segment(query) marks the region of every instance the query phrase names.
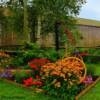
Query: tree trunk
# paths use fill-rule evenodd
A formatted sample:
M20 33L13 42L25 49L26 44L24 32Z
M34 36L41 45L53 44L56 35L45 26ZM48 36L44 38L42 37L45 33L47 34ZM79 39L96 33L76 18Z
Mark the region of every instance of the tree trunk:
M24 30L23 28L24 34L24 36L23 36L25 40L26 41L30 41L30 34L28 24L28 17L27 4L27 0L24 0L24 28L23 26Z
M41 16L38 16L37 22L38 20L37 25L37 43L40 47L41 43Z
M59 25L61 25L57 22L55 22L55 50L58 51L60 47L59 46Z

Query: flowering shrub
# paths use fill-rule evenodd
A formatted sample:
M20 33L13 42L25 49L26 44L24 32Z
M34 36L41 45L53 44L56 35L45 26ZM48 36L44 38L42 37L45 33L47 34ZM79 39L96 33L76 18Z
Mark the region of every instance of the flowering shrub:
M38 59L34 59L29 62L30 67L32 63L33 64L36 66L41 66L46 65L44 64L51 62L47 59L43 58L36 58Z
M46 65L44 64L51 62L49 60L41 58L37 58L39 59L34 59L28 62L28 65L33 69L34 73L37 72L35 73L40 73L41 66Z
M10 57L8 54L2 51L0 51L0 57Z
M28 61L28 65L32 68L33 72L34 79L37 75L40 77L40 74L41 66L46 65L44 64L51 62L49 60L41 58L37 58L39 59L34 59L29 62Z
M66 81L70 80L71 82L71 83L80 81L81 83L82 79L81 80L82 76L82 75L84 71L84 67L85 67L83 63L79 61L82 61L77 59L76 58L76 62L75 59L66 59L65 57L65 59L57 61L56 63L49 63L45 65L41 68L41 74L44 75L42 76L46 78L50 76L55 76L60 77L64 79ZM77 77L75 78L77 79L71 79L71 80L69 79L73 76Z
M5 57L1 59L0 60L0 67L5 68L11 67L10 66L12 59L11 57L7 58L9 57Z
M68 91L70 91L70 89L76 85L77 85L85 78L82 78L83 73L84 75L84 70L85 66L84 66L83 62L80 62L82 61L74 57L73 59L73 57L69 57L69 59L65 58L56 62L57 63L49 63L43 66L42 65L41 72L42 78L44 82L44 86L43 89L47 90L51 95L60 96L60 97L64 97L68 96Z
M22 84L23 82L23 80L28 79L30 76L31 78L32 73L31 75L31 71L27 70L27 71L22 70L24 71L18 70L17 70L14 75L15 79L15 81Z
M12 73L9 69L6 69L2 72L0 72L0 78L4 78L11 79L13 78L13 74Z
M44 64L51 62L49 60L41 58L37 59L34 59L29 62L28 61L28 65L32 68L33 72L32 70L32 75L30 76L33 76L23 80L25 86L31 86L33 85L37 86L41 86L42 84L40 72L41 72L41 66L46 65Z

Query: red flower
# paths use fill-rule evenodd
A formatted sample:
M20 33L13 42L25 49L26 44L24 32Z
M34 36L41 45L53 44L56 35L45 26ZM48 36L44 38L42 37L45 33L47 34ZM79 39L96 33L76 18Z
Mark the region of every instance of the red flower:
M80 52L80 56L85 56L90 55L86 52L82 52L81 54Z
M36 75L36 79L40 79L42 78L38 75Z
M38 86L42 86L42 82L40 81L34 81L32 77L29 78L25 80L23 80L25 86L30 86L34 85Z
M37 81L33 82L33 85L42 86L42 82L40 81Z
M33 85L33 78L31 77L25 80L23 80L25 86L29 86Z
M37 70L38 70L38 68L35 64L31 63L29 63L29 66L34 69Z
M29 62L30 63L35 64L37 66L41 66L46 65L44 64L51 62L47 59L43 58L37 58L39 59L34 59Z

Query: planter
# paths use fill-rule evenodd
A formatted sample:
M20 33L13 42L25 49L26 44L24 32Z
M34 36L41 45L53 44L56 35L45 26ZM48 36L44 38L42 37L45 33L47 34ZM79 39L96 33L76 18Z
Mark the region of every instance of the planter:
M91 88L95 86L98 81L100 81L100 77L98 77L93 83L88 86L75 97L75 100L77 100L83 95L88 92Z

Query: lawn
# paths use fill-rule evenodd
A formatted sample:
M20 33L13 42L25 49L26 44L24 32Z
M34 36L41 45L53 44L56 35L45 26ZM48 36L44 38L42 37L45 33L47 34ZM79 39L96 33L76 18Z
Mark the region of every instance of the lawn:
M19 87L13 84L5 82L6 81L0 80L0 100L62 100L57 98L56 98L45 95L42 93L35 93L34 91L21 87ZM95 87L94 87L88 92L79 99L80 100L100 100L100 95L99 97L100 91L100 82L98 82L98 85L97 83ZM95 75L96 75L100 76L100 64L86 64L87 69L89 70L93 69L92 70L94 74Z
M85 94L78 99L80 100L100 100L100 81L92 88Z
M92 71L92 73L96 76L100 76L100 63L96 64L91 64L93 63L89 64L91 63L87 63L86 66L88 70L88 71Z
M41 93L35 93L35 92L22 87L19 87L13 84L7 83L2 80L0 80L0 100L58 100L60 99L53 98L45 95Z

